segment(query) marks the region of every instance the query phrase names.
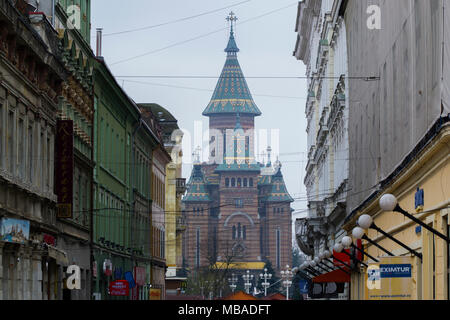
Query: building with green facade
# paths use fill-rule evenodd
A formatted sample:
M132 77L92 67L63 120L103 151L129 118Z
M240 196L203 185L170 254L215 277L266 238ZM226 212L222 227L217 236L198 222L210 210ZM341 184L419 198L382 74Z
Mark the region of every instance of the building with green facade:
M141 112L133 100L129 98L116 81L102 57L97 57L94 66L94 101L95 111L94 130L95 134L94 145L94 157L96 164L94 172L93 248L94 269L93 292L96 299L148 299L148 289L150 284L151 232L151 209L152 205L151 184L152 152L161 143L156 127L151 128L142 118ZM136 285L129 296L113 297L108 294L108 286L111 281L120 280L128 280L131 274Z

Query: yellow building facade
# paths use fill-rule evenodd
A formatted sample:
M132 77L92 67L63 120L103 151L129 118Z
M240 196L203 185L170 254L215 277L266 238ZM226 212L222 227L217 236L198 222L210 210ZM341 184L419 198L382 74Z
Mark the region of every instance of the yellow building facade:
M434 135L423 144L420 151L413 152L410 160L402 164L389 183L380 190L372 199L368 200L343 227L351 237L353 228L357 226L357 220L363 214L370 215L377 226L412 249L422 254L422 260L372 228L366 231L367 237L396 256L411 257L410 299L417 300L449 300L449 247L446 241L411 220L398 212L381 211L379 201L382 195L390 193L396 197L401 208L431 227L448 237L450 230L450 126L449 117L444 117L443 124L439 126ZM366 267L361 267L359 272L352 272L351 281L351 300L369 300L368 272ZM363 239L364 249L370 256L381 260L388 256L385 252ZM417 190L423 190L423 205L417 206L416 199ZM365 255L364 262L370 266L373 261Z

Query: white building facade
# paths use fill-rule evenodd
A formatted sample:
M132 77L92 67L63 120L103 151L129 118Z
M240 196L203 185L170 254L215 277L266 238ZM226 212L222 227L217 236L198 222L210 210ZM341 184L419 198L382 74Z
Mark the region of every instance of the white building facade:
M308 79L308 96L305 108L305 114L307 118L307 147L308 159L304 181L308 198L308 217L296 220L296 235L298 244L302 251L313 259L323 251L332 248L335 242L344 236L340 230L346 215L346 199L348 192L349 153L348 136L348 112L349 108L348 89L348 70L346 28L343 16L345 1L339 0L305 0L299 3L296 26L297 40L294 55L297 59L303 61L307 68L306 75Z

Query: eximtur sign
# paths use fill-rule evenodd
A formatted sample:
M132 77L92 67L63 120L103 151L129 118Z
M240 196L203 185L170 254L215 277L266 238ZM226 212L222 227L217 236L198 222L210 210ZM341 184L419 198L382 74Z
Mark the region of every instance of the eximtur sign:
M407 278L411 277L411 264L380 264L380 277L383 278L400 278L404 277Z

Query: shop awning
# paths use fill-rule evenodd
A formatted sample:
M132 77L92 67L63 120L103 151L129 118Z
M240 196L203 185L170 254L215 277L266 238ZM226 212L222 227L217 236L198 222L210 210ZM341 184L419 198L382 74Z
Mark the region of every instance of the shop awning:
M332 271L315 277L311 280L315 283L327 283L331 282L340 283L350 282L350 275L339 269Z

